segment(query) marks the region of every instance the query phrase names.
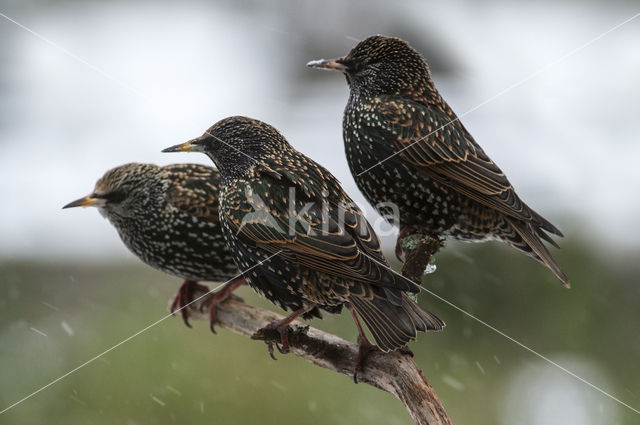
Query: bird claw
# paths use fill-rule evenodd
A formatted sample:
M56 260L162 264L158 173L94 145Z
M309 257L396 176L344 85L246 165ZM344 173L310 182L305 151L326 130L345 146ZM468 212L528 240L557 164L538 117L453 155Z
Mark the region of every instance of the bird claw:
M262 331L267 330L273 330L277 331L280 335L281 343L274 341L269 340L264 342L268 345L268 350L269 354L273 360L277 360L274 354L274 346L280 354L287 355L290 351L290 346L288 341L288 337L287 333L288 329L288 325L283 328L279 326L277 322L275 322L268 325L261 329Z
M298 317L311 310L314 306L305 306L297 310L289 316L283 319L274 321L268 324L254 333L251 339L258 339L263 340L267 343L270 356L275 360L273 345L275 344L276 347L281 354L287 354L291 351L290 348L288 337L289 324ZM269 331L275 331L279 332L281 347L277 342L273 341Z
M186 313L182 313L182 317L183 321L188 328L192 328L193 326L189 323L188 318L188 314ZM184 311L183 309L182 311Z
M209 307L209 322L212 333L217 334L214 324L216 323L216 306L231 297L235 297L232 292L244 283L244 279L237 278L228 283L219 291L208 295L200 304L198 308L201 313L204 313L205 308ZM193 328L188 319L189 317L187 306L192 300L194 290L199 290L209 294L209 289L206 285L201 285L194 281L186 280L179 289L171 305L170 309L172 316L179 310L186 327Z
M193 294L193 290L198 289L208 291L208 287L201 285L194 281L189 280L185 280L177 292L171 305L170 310L172 315L179 311L183 321L187 327L192 328L192 326L189 322L189 316L187 306L191 301Z
M273 347L275 346L279 353L284 355L289 353L290 351L289 347L284 345L283 343L282 347L279 343L273 341L269 341L265 343L268 345L268 351L270 356L273 360L277 360L274 353L274 349Z
M182 308L181 296L179 292L175 297L170 309L171 315L174 316L179 309L180 313L180 314L183 321L187 327L192 328L192 325L189 323L188 318L188 314L186 313L186 309Z
M222 289L212 294L209 294L208 298L203 301L200 305L200 311L204 312L205 307L209 307L209 321L211 333L218 334L215 330L216 316L216 310L217 306L232 297L242 301L241 297L234 296L233 291L243 284L245 282L244 278L237 278L224 285Z
M274 360L279 360L275 357L274 353L274 349L273 348L274 342L270 341L266 342L266 343L268 346L268 350L270 357ZM278 350L280 351L280 349L278 346ZM277 348L277 343L275 343L276 345Z
M274 343L276 347L281 354L288 354L289 350L290 351L288 346L286 347L283 345L282 347L280 344L276 343Z

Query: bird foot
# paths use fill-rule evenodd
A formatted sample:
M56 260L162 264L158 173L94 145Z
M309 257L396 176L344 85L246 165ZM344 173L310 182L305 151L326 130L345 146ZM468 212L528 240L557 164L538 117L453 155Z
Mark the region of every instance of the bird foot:
M218 291L210 295L201 303L199 308L201 312L204 312L205 308L209 308L209 322L211 331L216 334L215 328L214 326L216 322L216 307L227 299L232 298L243 301L241 298L233 294L233 291L245 283L244 278L237 278L226 284Z
M217 322L216 315L216 307L220 304L229 299L233 299L241 302L244 301L242 298L234 294L229 291L223 294L217 292L213 294L204 300L201 304L199 308L200 312L204 312L207 307L209 310L209 323L211 332L217 334L214 326Z
M363 370L365 361L369 354L373 351L379 351L378 347L359 335L358 338L359 349L357 358L355 364L353 378L355 384L358 384L357 373Z
M179 311L186 326L190 328L192 327L189 321L188 305L193 301L194 292L197 291L207 293L211 290L207 286L199 284L195 281L189 280L185 280L179 289L170 307L171 315ZM214 327L216 320L215 316L216 310L216 306L228 299L228 298L233 297L241 301L243 300L231 293L240 286L245 283L245 279L241 277L233 280L224 285L220 290L212 294L208 294L199 306L202 313L207 306L209 308L210 326L213 333L216 333Z
M290 347L288 337L288 329L290 321L284 320L280 320L274 321L270 323L266 326L256 332L264 334L269 331L276 331L280 334L281 345L271 340L266 340L265 342L268 346L268 351L272 359L277 360L274 354L274 345L281 354L288 354L290 351Z
M253 339L263 339L268 346L270 356L276 361L273 348L274 344L281 354L286 354L290 352L290 348L288 336L288 327L294 320L315 308L315 305L309 305L299 308L290 315L280 320L275 320L264 327L256 331L251 337ZM281 346L274 342L272 336L267 335L271 332L276 331L280 336Z
M185 280L176 294L170 307L170 311L172 315L179 311L186 326L190 328L192 327L189 322L188 305L192 300L193 294L195 290L209 292L209 288L207 286L198 284L196 281L189 280Z

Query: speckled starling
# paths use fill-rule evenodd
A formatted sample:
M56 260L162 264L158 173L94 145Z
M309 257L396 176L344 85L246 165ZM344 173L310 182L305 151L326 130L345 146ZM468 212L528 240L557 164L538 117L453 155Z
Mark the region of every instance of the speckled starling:
M196 283L201 280L216 281L225 281L239 274L224 240L218 214L218 199L220 174L215 168L196 164L179 164L160 167L152 164L128 163L108 171L98 180L92 193L63 207L94 206L116 228L121 239L131 252L147 264L166 273L185 279L172 304L171 311L175 312L179 307L185 324L189 326L187 309L183 307L192 299L192 291L197 288L209 292L208 287ZM209 307L211 330L215 321L215 306L229 296L233 290L244 283L244 279L239 277L229 282L220 290L208 297L201 305Z
M343 134L347 159L357 185L371 204L384 216L390 215L389 205L395 205L399 210L400 238L416 230L467 241L498 239L527 254L548 267L565 286L569 286L568 279L542 242L544 240L557 247L549 234L563 236L560 231L521 200L504 174L475 141L434 86L427 63L415 49L401 39L377 35L361 41L343 58L308 62L309 67L341 71L345 74L350 93L343 120Z
M380 349L386 351L402 347L420 331L439 330L445 325L440 319L423 310L405 294L420 291L417 285L391 270L381 250L380 241L361 211L344 192L339 183L329 171L293 148L279 132L268 124L245 117L230 117L217 122L200 137L164 150L168 152L197 151L206 153L221 171L220 215L225 237L239 268L246 271L245 276L249 285L278 306L293 313L282 321L271 323L270 328L278 330L282 336L283 351L288 352L286 328L297 317L320 317L320 310L338 314L344 305L350 310L359 329L360 354L356 367L371 346L360 328L357 316L363 319Z

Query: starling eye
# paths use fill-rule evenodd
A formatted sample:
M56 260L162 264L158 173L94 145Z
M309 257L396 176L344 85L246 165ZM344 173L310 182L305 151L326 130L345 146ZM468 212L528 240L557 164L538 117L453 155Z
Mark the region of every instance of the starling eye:
M108 203L119 203L123 201L126 197L126 193L124 191L120 190L116 190L105 194L100 195L96 195L96 197L103 199Z
M350 73L357 73L361 71L363 67L363 63L360 59L356 58L349 60L344 59L342 62L347 68Z

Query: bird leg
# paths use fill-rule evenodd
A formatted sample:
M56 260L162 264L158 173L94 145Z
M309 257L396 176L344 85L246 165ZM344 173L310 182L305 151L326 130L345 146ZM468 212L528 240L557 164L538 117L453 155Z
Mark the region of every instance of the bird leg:
M214 326L216 320L215 316L216 306L223 302L231 296L234 290L241 286L246 282L244 276L239 276L227 283L219 290L209 295L200 305L200 312L204 311L205 306L209 308L209 322L211 331L215 334L216 332Z
M193 301L193 295L195 291L199 291L209 293L210 289L207 286L198 284L197 281L187 279L180 287L171 305L170 310L172 314L179 310L185 324L190 328L192 327L188 320L189 315L187 306ZM218 291L210 295L200 304L200 310L203 311L205 306L209 306L210 326L211 330L215 333L214 327L215 319L215 312L216 306L231 296L233 291L246 282L244 277L240 276L227 283Z
M275 343L276 347L281 354L286 354L290 351L290 347L288 339L288 334L287 329L290 323L302 315L313 309L315 305L302 307L283 319L274 321L255 333L258 333L270 330L276 330L280 335L282 348ZM274 354L273 346L275 342L271 341L264 341L267 343L270 356L275 360L277 360Z
M186 279L175 296L170 308L171 314L173 314L179 310L183 320L187 327L192 328L188 320L188 311L186 307L190 303L195 290L200 290L205 292L209 292L209 288L206 286L198 284L197 281Z
M378 347L370 342L367 338L357 316L354 309L350 304L346 304L356 324L358 331L358 338L359 350L357 358L355 364L353 377L354 383L358 383L357 377L357 373L363 369L364 361L371 351L375 351L378 350Z

